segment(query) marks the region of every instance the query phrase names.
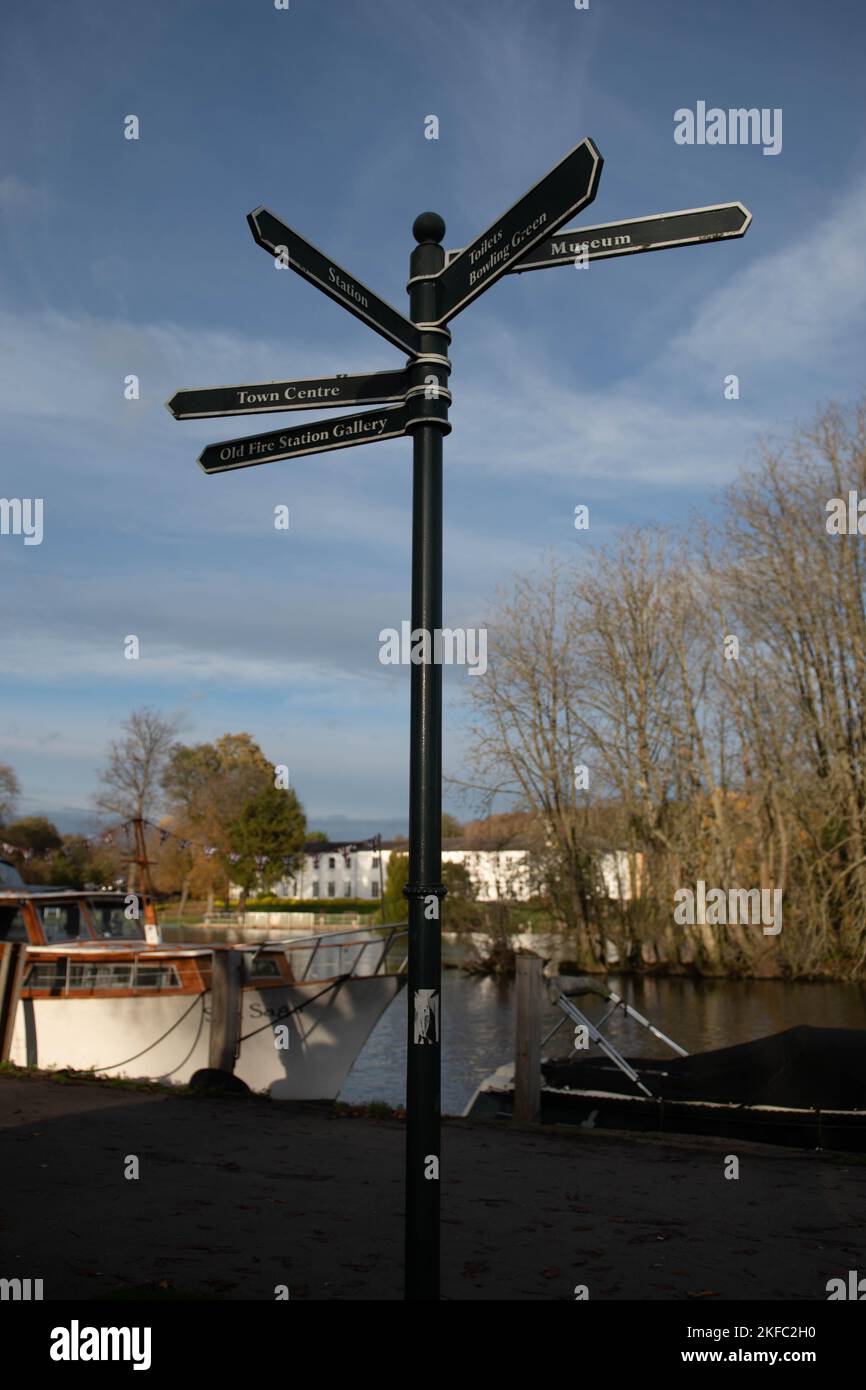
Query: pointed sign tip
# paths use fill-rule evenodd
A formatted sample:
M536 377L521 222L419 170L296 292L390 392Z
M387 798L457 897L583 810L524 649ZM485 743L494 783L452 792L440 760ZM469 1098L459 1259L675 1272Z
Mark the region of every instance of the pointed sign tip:
M261 243L261 235L259 227L259 221L260 214L266 210L263 205L260 205L246 215L246 220L254 238L257 242Z

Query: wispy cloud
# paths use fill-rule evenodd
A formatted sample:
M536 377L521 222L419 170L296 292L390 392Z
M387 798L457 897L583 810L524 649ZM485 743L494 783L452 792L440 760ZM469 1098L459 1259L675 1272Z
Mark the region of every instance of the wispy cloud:
M12 173L0 178L0 214L19 215L24 213L47 211L51 204L51 198L46 189L26 182Z

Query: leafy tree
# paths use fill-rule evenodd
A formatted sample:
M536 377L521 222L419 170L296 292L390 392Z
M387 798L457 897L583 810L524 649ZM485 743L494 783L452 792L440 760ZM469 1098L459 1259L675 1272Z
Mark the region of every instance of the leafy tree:
M294 790L275 788L271 782L244 805L230 827L229 843L232 851L241 857L231 865L231 877L242 889L241 906L242 910L248 892L298 868L306 837L305 817Z
M386 870L381 919L383 923L401 922L407 919L407 901L402 891L408 880L408 854L392 852L389 857Z
M444 923L450 930L480 930L484 924L484 913L477 901L477 891L471 875L465 864L445 861L442 865L442 881L448 892L442 909Z
M456 838L463 834L464 828L460 821L450 813L444 812L441 818L441 832L442 838Z
M307 843L328 843L330 838L325 832L318 830L307 833Z
M62 839L53 823L44 816L29 816L5 826L3 833L5 839L22 849L26 849L40 855L61 847Z
M52 886L77 888L82 889L89 885L101 887L114 885L123 875L123 868L118 851L109 847L87 845L81 836L65 836L61 848L54 854L38 880Z
M246 804L274 783L274 769L249 733L226 734L211 744L185 745L178 743L172 747L162 777L162 784L171 813L172 828L176 834L222 851L228 848L235 819ZM182 873L182 903L189 892L206 894L210 909L218 884L226 885L230 877L237 881L234 869L222 854L206 856L198 849L191 851L188 863L184 863L173 846L172 855Z

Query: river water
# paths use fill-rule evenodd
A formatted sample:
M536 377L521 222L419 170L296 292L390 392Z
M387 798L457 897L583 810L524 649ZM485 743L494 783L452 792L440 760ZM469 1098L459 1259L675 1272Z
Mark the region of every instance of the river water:
M800 1024L830 1027L866 1028L866 985L823 983L796 983L609 975L609 986L689 1053L752 1040ZM459 1115L480 1082L499 1065L514 1061L514 979L467 975L454 969L443 971L442 1008L443 1112ZM398 1106L404 1103L406 999L404 990L385 1013L346 1081L340 1099L353 1103L377 1100ZM618 1012L604 1030L625 1055L665 1056L668 1050L643 1028ZM545 1003L542 1013L542 1036L562 1018L564 1023L546 1051L568 1052L570 1027L561 1012ZM574 1001L591 1019L598 1020L605 1008L603 1000L585 996Z

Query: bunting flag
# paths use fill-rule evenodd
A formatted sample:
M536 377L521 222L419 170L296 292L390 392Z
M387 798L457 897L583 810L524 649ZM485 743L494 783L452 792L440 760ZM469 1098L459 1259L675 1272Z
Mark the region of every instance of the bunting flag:
M198 849L209 859L220 853L232 864L238 863L241 855L183 837L168 829L146 819L141 819L142 828L158 833L160 847L170 839L176 841L181 850ZM121 835L129 837L135 826L135 820L130 820L90 836L71 836L72 841L88 851L98 845L114 847ZM22 847L3 841L0 845L0 852L7 856L18 855L28 863L34 860L49 859L72 846L40 851ZM376 835L367 840L347 845L324 845L327 852L339 850L348 868L350 855L361 849L381 849L381 835ZM292 856L279 856L274 862L281 861L286 871L290 873L296 860ZM318 869L322 854L313 852L312 857L314 869ZM256 863L262 860L264 865L270 862L270 856L256 856Z

